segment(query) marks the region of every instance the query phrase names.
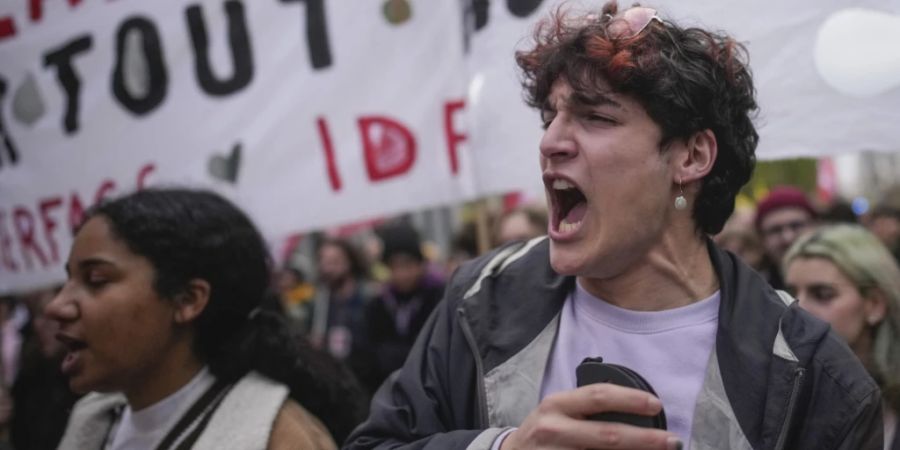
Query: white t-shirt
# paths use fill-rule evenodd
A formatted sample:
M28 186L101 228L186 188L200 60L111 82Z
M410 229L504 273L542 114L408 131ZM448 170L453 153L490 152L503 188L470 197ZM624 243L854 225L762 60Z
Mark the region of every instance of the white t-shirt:
M664 407L668 430L678 435L686 447L689 443L695 404L704 380L709 359L715 343L720 296L718 291L708 298L686 306L662 311L645 312L622 309L593 296L578 285L566 301L561 312L559 328L542 385L541 398L550 394L577 388L575 368L587 357L602 357L605 362L627 367L635 371L648 381L658 395Z
M191 379L188 383L172 394L156 403L139 411L132 411L131 406L126 406L120 419L112 432L112 439L108 440L107 450L143 450L156 448L168 432L180 418L180 412L191 406L215 382L215 378L205 366L200 372Z

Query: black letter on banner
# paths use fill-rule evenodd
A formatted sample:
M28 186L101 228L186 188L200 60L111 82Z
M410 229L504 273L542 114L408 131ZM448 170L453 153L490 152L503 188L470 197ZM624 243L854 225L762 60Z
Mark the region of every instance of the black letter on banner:
M470 42L472 34L481 30L487 25L489 17L489 12L490 0L465 0L465 6L463 10L463 42L464 52L468 53L470 49Z
M301 2L306 3L306 34L312 67L317 70L332 66L332 59L328 37L324 6L324 0L281 0L282 3Z
M230 79L222 80L216 79L212 72L209 59L209 42L201 7L197 5L190 6L186 10L189 31L191 35L195 56L195 67L200 85L204 91L211 95L221 96L230 94L246 87L252 79L253 73L252 58L243 5L240 1L232 0L224 3L228 19L228 34L233 63L233 74Z
M507 0L507 9L515 16L521 18L527 17L537 10L543 0Z
M67 106L64 121L64 127L68 135L78 130L78 119L77 115L79 103L79 91L81 83L72 66L72 59L75 54L89 50L93 44L90 34L70 41L70 42L57 50L49 52L44 55L44 67L56 66L58 79L67 94Z
M14 145L10 136L4 125L3 118L3 109L1 106L0 109L0 137L2 137L2 142L8 153L11 165L15 165L18 160L18 155ZM4 103L2 101L6 91L7 85L4 79L0 76L0 106ZM2 155L0 155L0 168L3 164Z
M112 89L115 98L128 110L137 115L143 115L154 109L164 100L167 90L168 80L161 45L160 37L156 28L150 20L140 17L134 17L123 22L118 31L116 41L116 63L113 70ZM141 35L142 51L145 59L148 78L146 92L142 98L135 97L128 89L125 82L126 71L133 70L125 67L126 40L131 32L137 32Z
M475 19L475 31L479 31L487 25L489 17L490 0L471 0L472 2L471 7L474 13Z

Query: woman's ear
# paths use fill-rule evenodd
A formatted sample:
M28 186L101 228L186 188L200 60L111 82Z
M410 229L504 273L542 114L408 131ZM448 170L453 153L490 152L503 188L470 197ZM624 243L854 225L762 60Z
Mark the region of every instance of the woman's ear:
M208 282L202 279L194 279L189 281L185 290L176 296L174 304L174 319L177 324L187 324L195 320L203 311L208 304L211 291L211 288Z
M867 325L871 327L875 326L884 320L887 313L887 299L883 292L877 288L871 288L865 297L864 312Z

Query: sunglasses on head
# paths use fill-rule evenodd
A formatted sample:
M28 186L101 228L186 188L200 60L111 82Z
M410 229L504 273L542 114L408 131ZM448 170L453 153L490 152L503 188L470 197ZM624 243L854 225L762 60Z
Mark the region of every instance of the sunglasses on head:
M662 20L655 9L645 7L635 6L624 11L614 16L607 14L605 16L608 20L608 24L606 28L608 36L613 39L629 39L639 35L644 31L651 22L655 20L662 23Z

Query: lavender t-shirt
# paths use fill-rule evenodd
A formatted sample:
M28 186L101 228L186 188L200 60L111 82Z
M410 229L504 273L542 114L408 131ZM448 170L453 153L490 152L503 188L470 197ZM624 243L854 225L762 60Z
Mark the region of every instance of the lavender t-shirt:
M621 309L589 294L579 284L566 301L561 312L559 328L542 385L541 398L553 393L574 389L576 385L575 369L585 357L601 357L606 362L625 366L637 372L649 382L659 396L666 413L668 430L678 435L687 447L689 441L695 404L703 382L709 358L714 347L720 299L718 291L708 298L686 306L662 311L645 312Z

